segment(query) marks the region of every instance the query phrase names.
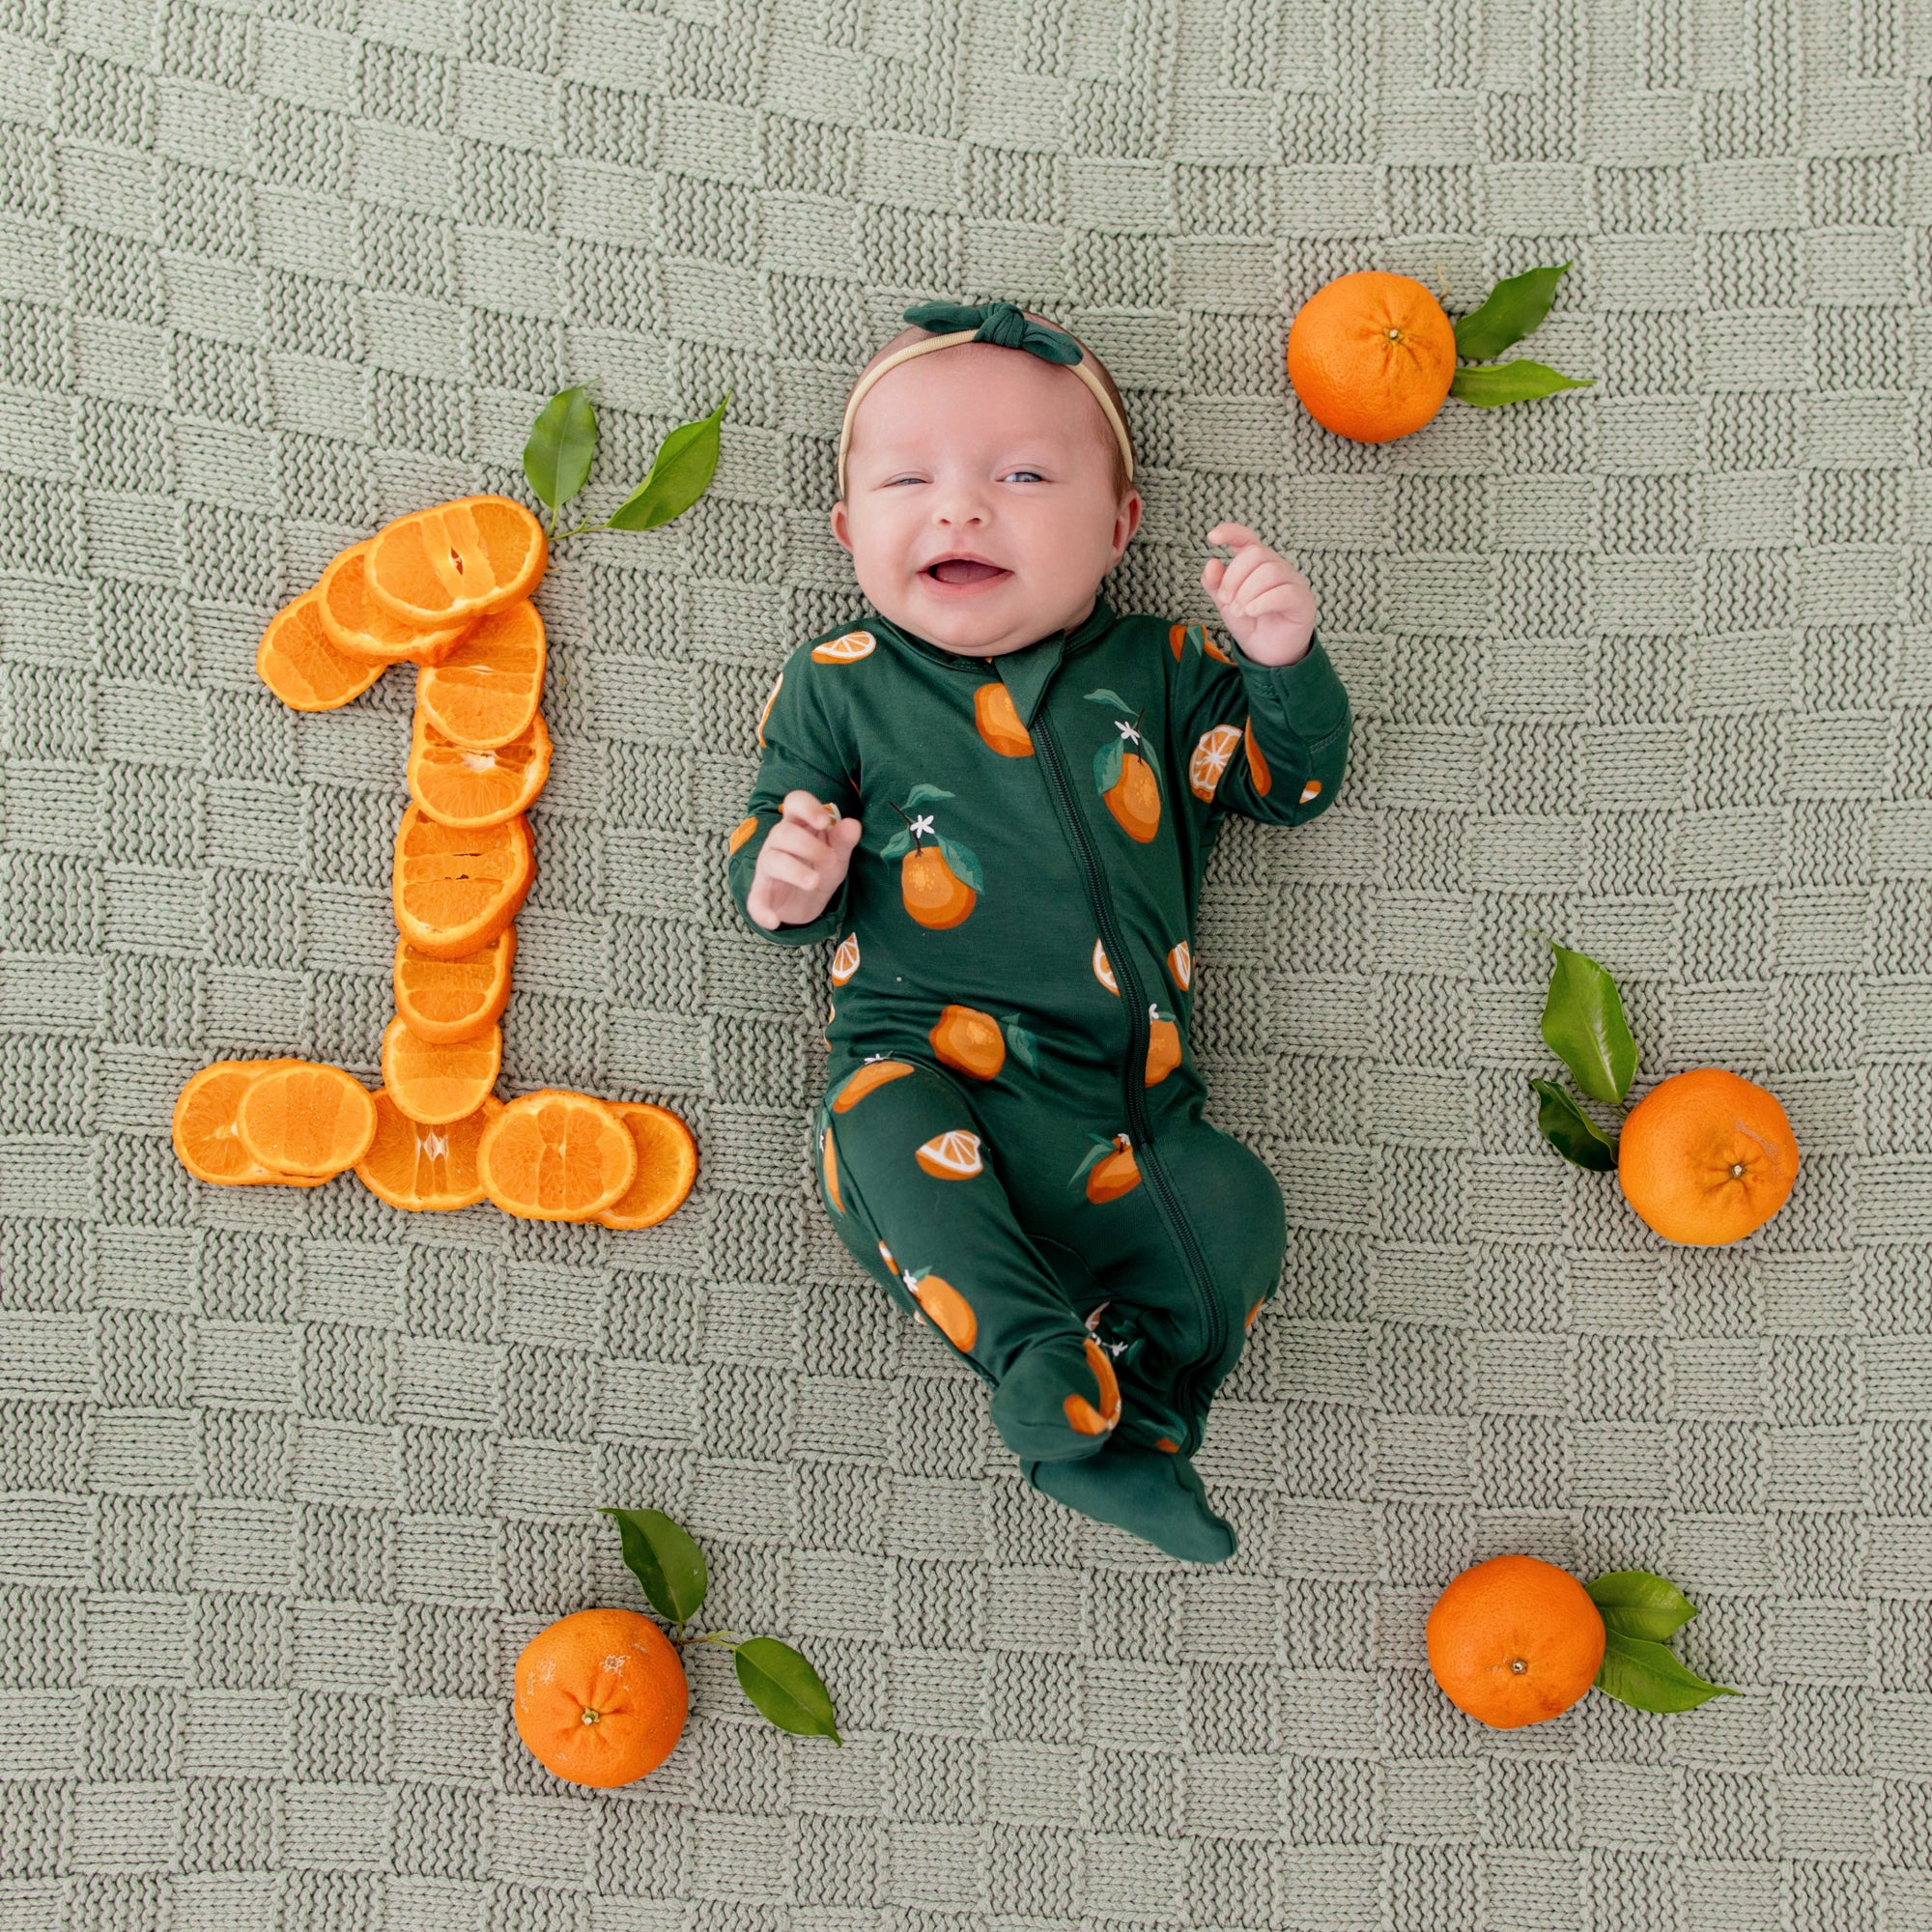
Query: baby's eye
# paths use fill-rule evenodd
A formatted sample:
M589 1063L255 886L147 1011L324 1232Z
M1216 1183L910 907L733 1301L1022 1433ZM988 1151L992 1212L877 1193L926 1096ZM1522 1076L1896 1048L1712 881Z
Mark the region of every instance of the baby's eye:
M1009 476L1026 476L1031 477L1035 480L1044 480L1040 473L1022 469L1008 472Z

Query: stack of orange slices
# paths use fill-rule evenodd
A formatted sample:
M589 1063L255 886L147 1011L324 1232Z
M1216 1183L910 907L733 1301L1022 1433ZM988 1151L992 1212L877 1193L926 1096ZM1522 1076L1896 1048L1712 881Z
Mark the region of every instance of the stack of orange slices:
M488 1199L512 1215L636 1229L656 1224L682 1204L696 1179L696 1140L669 1109L550 1090L504 1103L496 1096L516 938L514 923L534 879L534 850L526 813L547 781L553 747L538 708L546 667L546 631L530 596L548 566L548 543L537 518L506 497L477 495L409 514L333 558L318 584L276 612L258 647L257 672L285 703L303 711L334 710L368 690L392 663L416 667L416 703L406 777L411 797L395 840L391 901L399 935L391 967L396 1011L381 1041L382 1087L372 1094L341 1069L285 1061L218 1063L191 1079L177 1101L173 1137L182 1161L200 1179L235 1185L283 1180L312 1185L350 1166L372 1192L398 1208L454 1210Z

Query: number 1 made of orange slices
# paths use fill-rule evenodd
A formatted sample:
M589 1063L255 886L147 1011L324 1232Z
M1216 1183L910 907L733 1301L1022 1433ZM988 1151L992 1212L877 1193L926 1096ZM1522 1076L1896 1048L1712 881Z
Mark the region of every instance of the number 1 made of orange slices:
M298 711L334 710L368 690L392 663L416 667L416 702L406 774L411 797L395 841L391 905L400 934L391 965L396 1011L381 1042L382 1088L372 1094L343 1069L290 1058L217 1062L185 1083L173 1113L173 1146L191 1174L213 1183L316 1185L350 1167L372 1192L397 1208L453 1210L489 1199L514 1216L637 1229L660 1222L688 1197L696 1170L692 1131L669 1109L549 1089L503 1103L495 1097L516 945L515 919L532 884L535 858L526 812L547 781L553 746L538 708L546 667L546 631L530 596L548 565L548 546L540 523L514 500L479 495L405 516L333 558L318 583L276 612L258 646L257 671L274 694Z

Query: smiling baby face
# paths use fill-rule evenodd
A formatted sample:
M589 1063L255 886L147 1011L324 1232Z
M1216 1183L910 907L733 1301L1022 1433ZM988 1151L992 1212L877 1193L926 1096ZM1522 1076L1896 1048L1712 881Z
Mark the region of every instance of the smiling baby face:
M900 363L867 391L854 413L847 461L847 496L831 509L832 533L851 554L860 586L873 607L900 628L963 655L992 658L1058 630L1074 628L1090 613L1098 583L1118 562L1141 519L1140 494L1121 485L1124 469L1112 429L1094 396L1072 371L1024 352L985 343L963 343ZM910 328L882 347L873 361L927 333Z

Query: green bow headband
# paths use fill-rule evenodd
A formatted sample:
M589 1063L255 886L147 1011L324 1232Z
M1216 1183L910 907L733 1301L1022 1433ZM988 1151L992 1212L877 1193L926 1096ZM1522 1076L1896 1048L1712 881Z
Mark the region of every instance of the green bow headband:
M872 384L898 363L919 355L965 342L984 342L1032 354L1050 363L1067 367L1086 385L1101 407L1122 453L1129 483L1135 469L1132 443L1122 417L1079 344L1064 330L1029 319L1016 305L999 300L975 306L932 300L904 309L901 320L930 332L926 340L909 344L873 366L852 390L846 403L838 454L839 497L846 495L846 464L856 406Z
M1026 351L1053 363L1071 366L1082 361L1083 351L1071 336L1050 326L1030 321L1019 307L1000 300L976 307L931 300L903 310L902 321L932 332L975 331L970 339Z

